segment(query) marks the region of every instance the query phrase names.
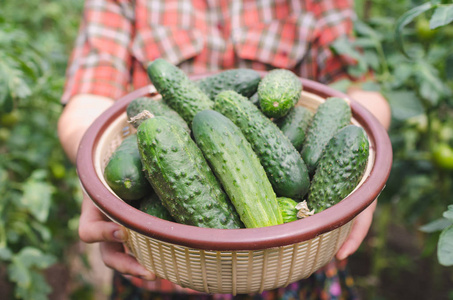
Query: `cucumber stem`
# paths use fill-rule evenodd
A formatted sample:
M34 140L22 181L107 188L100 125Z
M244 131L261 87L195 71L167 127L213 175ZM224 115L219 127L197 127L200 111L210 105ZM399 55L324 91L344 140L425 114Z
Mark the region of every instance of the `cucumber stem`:
M142 111L133 117L129 120L128 119L128 123L129 123L133 124L139 120L147 119L156 117L153 114L147 110L144 110Z

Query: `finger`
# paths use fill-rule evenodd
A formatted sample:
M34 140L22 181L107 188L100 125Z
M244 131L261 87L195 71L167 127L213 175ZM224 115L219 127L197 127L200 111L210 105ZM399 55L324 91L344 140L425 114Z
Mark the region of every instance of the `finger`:
M356 218L352 226L351 232L346 240L340 248L336 255L337 260L341 260L346 258L357 250L366 236L372 223L373 215L376 205L377 201L374 201L371 205L360 214Z
M121 243L104 242L100 244L100 249L103 260L105 265L110 268L114 269L123 274L135 276L147 280L155 280L155 275L142 266L138 262L135 258L124 252L124 247Z
M81 240L87 243L102 242L102 241L117 242L125 242L127 239L127 231L121 226L108 220L105 216L92 202L89 198L85 197L82 203L82 210L79 222L79 236Z

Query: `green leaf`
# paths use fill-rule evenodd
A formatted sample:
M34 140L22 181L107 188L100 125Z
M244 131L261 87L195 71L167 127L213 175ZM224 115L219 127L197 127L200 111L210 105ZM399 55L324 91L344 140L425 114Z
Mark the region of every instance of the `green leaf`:
M430 29L433 29L444 26L452 22L453 20L453 4L450 4L446 5L439 5L435 10L430 20Z
M403 33L404 27L414 20L416 17L425 12L429 10L434 6L431 2L427 2L423 4L413 8L405 13L397 20L395 32L395 39L400 50L405 56L410 57L406 52L404 48L404 44Z
M431 233L439 231L441 231L447 227L453 224L453 221L449 220L445 218L441 218L424 225L419 228L420 231L427 233Z
M449 205L448 208L448 210L443 213L443 217L447 219L452 222L453 222L453 205Z
M336 53L340 55L344 55L349 57L357 61L357 65L352 66L350 69L350 74L356 77L363 75L368 69L368 66L363 55L356 49L348 38L344 37L338 39L332 44L331 49Z
M441 99L445 96L447 96L448 90L445 85L439 74L439 71L431 65L423 61L419 61L416 66L415 76L419 86L420 95L425 99L429 101L433 105L437 105Z
M8 273L10 280L11 280L17 284L18 286L26 289L30 286L31 282L31 276L29 270L23 262L19 259L16 258L18 257L13 257L12 262L8 267Z
M424 109L422 104L420 100L414 91L406 90L400 91L391 91L385 94L385 95L388 100L391 107L392 113L392 118L399 121L404 121L410 118L424 113Z
M39 181L41 174L35 171L29 179L24 183L23 188L23 195L20 200L20 204L25 208L39 221L44 222L47 220L51 203L51 197L55 190L53 186L48 183L43 181Z
M48 296L52 291L52 289L46 281L44 276L40 273L34 270L30 270L29 275L30 273L30 285L25 288L21 286L16 286L15 292L15 296L19 299L47 300L49 299Z
M55 256L43 253L40 249L28 246L23 248L22 248L20 252L13 257L13 261L20 261L26 268L30 268L35 267L39 269L43 269L49 267L56 262Z
M1 247L0 250L0 260L7 261L11 259L12 257L12 253L10 249L5 247Z
M453 266L453 225L451 225L443 230L439 238L438 247L438 253L437 251L439 263L444 266Z

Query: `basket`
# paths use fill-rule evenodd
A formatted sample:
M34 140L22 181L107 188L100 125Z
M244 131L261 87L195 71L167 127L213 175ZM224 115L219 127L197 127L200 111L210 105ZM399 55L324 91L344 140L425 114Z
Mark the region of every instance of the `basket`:
M140 211L124 202L113 193L104 180L103 171L110 155L123 139L136 130L127 123L126 108L130 101L140 96L161 97L151 85L132 92L120 99L97 119L88 130L81 141L77 161L77 171L83 188L99 209L111 220L125 227L128 233L127 248L136 258L138 262L157 275L181 286L205 293L228 293L232 294L255 293L282 287L301 279L306 278L329 262L334 256L350 232L354 218L377 198L384 186L389 175L392 161L392 150L387 133L375 118L365 109L353 100L349 100L353 116L351 122L364 128L368 135L370 144L370 155L366 172L361 182L350 195L334 206L310 217L285 224L261 228L245 229L218 229L202 228L175 223L157 218ZM342 97L348 99L346 95L314 81L301 79L304 88L298 105L303 105L314 111L325 98L333 96Z

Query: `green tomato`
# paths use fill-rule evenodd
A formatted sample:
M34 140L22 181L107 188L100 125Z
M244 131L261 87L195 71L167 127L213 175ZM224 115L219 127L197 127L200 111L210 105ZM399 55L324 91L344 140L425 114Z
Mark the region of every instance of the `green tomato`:
M10 128L12 128L19 120L19 112L16 110L13 111L8 113L1 114L0 117L0 124L5 127Z
M0 142L6 142L9 138L11 134L9 129L5 128L0 128Z
M425 18L418 18L416 21L415 27L417 36L421 41L430 41L435 35L437 31L435 30L430 29L430 25L429 22L430 21Z
M61 179L65 177L66 173L66 169L65 168L62 164L58 163L52 163L50 166L51 171L53 176L57 179Z
M451 147L446 143L440 142L442 143L438 143L433 147L432 152L432 158L434 163L438 166L443 169L449 170L453 170L453 148Z

